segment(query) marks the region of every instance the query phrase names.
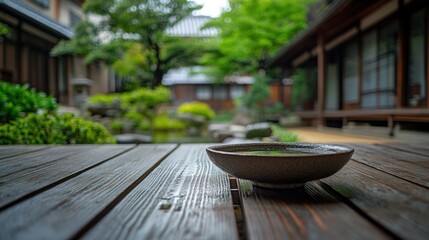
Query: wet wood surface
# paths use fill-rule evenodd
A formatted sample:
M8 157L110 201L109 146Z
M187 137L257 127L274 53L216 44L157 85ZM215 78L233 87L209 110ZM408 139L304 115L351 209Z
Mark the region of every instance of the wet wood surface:
M237 179L225 173L210 162L205 152L206 144L94 145L52 146L0 146L0 239L399 239L427 239L429 232L429 149L425 144L404 143L383 144L354 144L355 152L351 161L337 173L327 178L307 183L305 188L290 190L273 190L254 187L249 180Z

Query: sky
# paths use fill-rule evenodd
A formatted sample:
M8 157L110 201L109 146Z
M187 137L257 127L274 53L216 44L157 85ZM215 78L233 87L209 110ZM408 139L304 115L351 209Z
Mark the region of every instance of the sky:
M228 0L192 0L195 2L204 6L203 7L201 10L194 12L195 15L204 15L213 17L217 17L221 15L220 14L223 8L226 8L228 5Z

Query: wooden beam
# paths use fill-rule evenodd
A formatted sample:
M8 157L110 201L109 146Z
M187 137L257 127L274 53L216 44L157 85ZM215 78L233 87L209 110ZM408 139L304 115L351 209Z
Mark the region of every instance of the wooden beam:
M398 1L399 9L398 15L399 17L399 27L398 48L397 67L396 92L396 107L398 108L403 107L404 103L404 89L406 89L406 85L407 59L407 37L408 35L406 22L406 18L403 11L403 4L400 0Z
M426 108L429 108L429 98L428 93L429 95L429 46L426 44L426 80ZM426 25L425 27L427 30L429 22L429 17L427 12L426 14L426 20L425 18ZM426 43L428 43L429 35L429 31L426 31Z
M319 33L318 36L318 43L317 47L318 51L317 60L317 72L318 76L317 81L317 103L318 109L317 107L318 117L318 126L323 126L324 97L325 79L325 40L323 34L324 33Z

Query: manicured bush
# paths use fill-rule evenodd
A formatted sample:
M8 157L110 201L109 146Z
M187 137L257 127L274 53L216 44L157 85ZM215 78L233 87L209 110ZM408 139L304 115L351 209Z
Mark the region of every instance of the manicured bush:
M157 105L168 102L170 99L170 90L164 86L160 86L154 89L144 88L140 88L133 91L121 93L109 94L100 94L92 96L88 99L88 104L102 104L106 105L113 104L120 101L121 108L126 111L128 109L136 106L150 108L156 107Z
M185 103L180 106L179 107L177 111L180 114L188 114L202 117L206 120L208 120L212 119L215 115L214 111L211 108L208 104L200 102L194 101L195 102L191 102Z
M273 124L271 126L272 132L272 136L277 137L279 140L279 142L299 142L300 140L299 136L293 133L288 132L283 128L277 125Z
M89 98L88 101L89 104L112 104L116 102L116 101L120 101L119 96L116 94L96 94L98 95L94 95Z
M127 106L130 105L142 105L148 108L153 108L160 104L168 102L170 99L170 90L163 86L159 86L154 89L144 88L140 88L136 90L119 94L120 96L121 102Z
M163 115L157 115L153 120L153 128L154 130L163 131L176 131L185 129L186 126L185 123L181 121L176 119L172 119L167 115L165 114L161 114Z
M28 114L29 113L34 113L40 110L48 110L52 111L58 108L58 105L54 97L48 96L45 93L39 92L33 89L30 89L28 85L21 85L11 84L6 82L0 81L0 123L6 123Z
M110 134L101 124L89 121L80 117L77 117L70 113L60 114L50 114L46 112L45 113L39 114L32 113L23 118L19 118L7 124L0 125L0 144L92 144L115 143L115 141Z

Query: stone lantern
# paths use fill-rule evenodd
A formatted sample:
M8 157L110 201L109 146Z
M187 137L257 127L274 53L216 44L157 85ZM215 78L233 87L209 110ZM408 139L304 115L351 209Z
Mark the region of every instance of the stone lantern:
M90 95L90 88L92 84L93 81L81 76L82 77L74 78L72 79L73 93L73 105L83 110L83 108L87 99Z

